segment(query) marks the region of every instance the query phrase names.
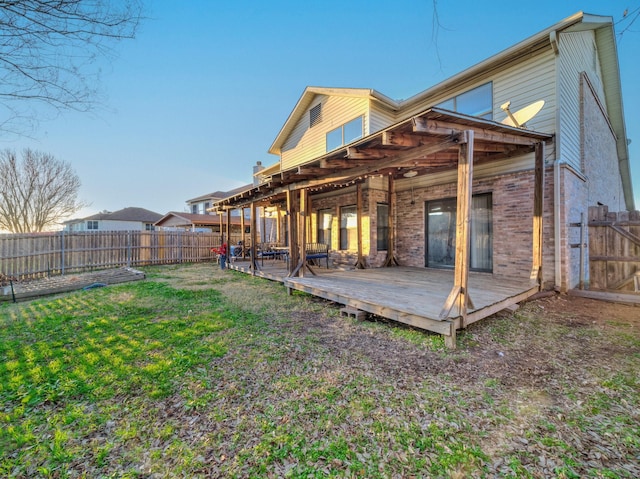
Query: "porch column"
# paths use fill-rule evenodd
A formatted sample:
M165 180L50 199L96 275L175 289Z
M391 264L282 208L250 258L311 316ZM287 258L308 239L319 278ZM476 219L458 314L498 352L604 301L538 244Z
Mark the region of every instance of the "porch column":
M254 276L257 269L257 242L256 213L256 206L254 202L251 202L250 207L250 244L251 242L250 251L250 270Z
M399 264L395 255L395 212L396 204L395 181L393 176L391 173L388 177L388 242L386 259L383 266L387 267L394 266L398 266Z
M266 228L266 210L264 206L262 206L260 212L261 210L261 243L265 243L269 242L268 240Z
M446 319L454 305L457 305L459 315L461 319L460 326L466 326L467 308L470 302L468 290L468 283L470 248L470 237L469 230L471 206L473 169L474 130L467 130L459 147L458 167L457 196L456 244L453 287L440 314L440 319ZM452 334L445 337L445 345L454 350L456 346L456 324L451 327Z
M224 242L224 235L223 216L223 211L219 210L217 214L218 214L219 218L219 224L220 242L221 246Z
M226 226L227 248L227 262L230 256L231 246L231 210L230 208L226 210ZM227 265L228 267L228 262Z
M545 170L544 162L545 150L545 142L540 142L535 144L535 175L533 221L533 262L531 278L536 278L540 290L543 289L543 226L544 200Z
M282 242L281 225L281 209L279 203L276 207L276 241L280 246Z
M358 269L366 269L366 263L364 259L363 253L362 234L363 230L362 225L363 210L362 189L362 182L358 181L356 185L357 201L357 214L356 218L357 224L357 260L354 266Z
M297 210L298 212L297 198L298 194L297 190L287 190L286 194L287 202L287 208L288 214L287 218L288 224L288 240L290 253L289 270L289 276L293 276L299 261L298 226L298 215Z
M246 244L245 223L245 212L244 214L245 208L243 207L240 208L241 220L241 232L242 250L242 254L243 260L246 256L245 254L246 252Z
M299 228L300 257L298 266L299 270L299 276L304 278L305 266L307 266L306 254L307 234L307 223L308 193L308 189L301 189L300 194Z

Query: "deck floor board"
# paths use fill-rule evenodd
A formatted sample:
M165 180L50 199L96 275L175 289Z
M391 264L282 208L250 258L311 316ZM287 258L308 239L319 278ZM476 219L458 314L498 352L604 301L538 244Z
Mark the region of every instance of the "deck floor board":
M361 270L345 270L314 268L317 276L305 271L305 277L287 277L286 263L277 261L266 262L256 274L281 282L289 288L302 291L349 306L392 319L416 325L424 324L425 329L443 329L437 324L441 310L453 286L453 271L424 268L407 267L373 268ZM468 313L473 314L474 322L483 317L483 311L487 312L487 316L494 313L497 307L508 306L535 292L535 283L528 280L498 279L491 274L470 272L468 289L474 307L469 309ZM233 268L246 272L250 272L242 262L234 263ZM447 321L457 320L458 311L454 306Z

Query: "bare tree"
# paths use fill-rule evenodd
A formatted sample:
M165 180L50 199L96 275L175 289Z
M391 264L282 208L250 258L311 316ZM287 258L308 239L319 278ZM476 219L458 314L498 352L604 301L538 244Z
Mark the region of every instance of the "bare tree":
M68 162L61 161L46 153L25 149L22 155L22 161L19 161L15 152L10 150L0 151L0 228L15 233L39 232L50 228L86 205L76 199L81 184L80 179Z
M97 57L108 57L113 53L112 46L120 40L134 37L141 18L141 0L0 0L0 129L6 132L20 133L28 124L35 125L38 117L34 108L39 104L45 104L59 111L69 109L87 112L95 106L100 69L96 64Z

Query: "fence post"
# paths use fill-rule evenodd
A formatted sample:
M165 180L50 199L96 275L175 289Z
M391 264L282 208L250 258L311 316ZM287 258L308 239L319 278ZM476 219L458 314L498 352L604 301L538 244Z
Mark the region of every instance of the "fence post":
M131 236L131 232L127 232L127 267L131 268L132 256L131 258L132 253Z
M183 231L178 231L178 263L182 264L183 254Z
M61 275L65 274L65 229L61 230Z

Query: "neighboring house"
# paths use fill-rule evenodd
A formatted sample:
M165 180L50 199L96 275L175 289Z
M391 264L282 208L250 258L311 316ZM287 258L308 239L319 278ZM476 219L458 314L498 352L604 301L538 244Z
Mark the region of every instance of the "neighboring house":
M69 220L63 223L65 231L149 231L154 230L154 223L163 216L158 213L142 208L132 207L128 207L114 212L105 212L96 214L85 218Z
M616 211L634 209L613 19L580 12L535 35L404 101L395 101L374 90L307 87L268 151L280 160L256 173L259 185L217 201L213 207L233 209L262 206L275 207L284 231L289 231L293 255L302 242L328 243L333 265L375 267L399 264L408 266L455 270L455 284L447 303L466 294L466 277L470 271L482 272L491 278L537 281L539 288L571 289L579 285L581 270L588 284L588 254L583 256L571 244L580 242L579 229L574 227L593 205L604 204ZM514 125L504 107L514 113L543 99L544 107L524 125ZM305 269L290 265L292 275Z
M214 213L202 214L196 214L176 212L169 212L158 220L154 227L165 230L172 230L183 229L187 231L206 232L220 232L222 227L222 232L226 226L226 222L225 215L219 215ZM231 221L232 233L241 233L241 219L235 215Z
M196 215L200 214L201 215L214 214L214 212L209 211L213 204L217 201L245 190L251 187L251 185L247 185L228 191L217 191L193 198L186 201L189 213Z
M186 201L189 213L195 215L206 215L210 214L209 210L213 204L215 202L227 196L226 192L217 191L207 194L203 195L190 199Z

